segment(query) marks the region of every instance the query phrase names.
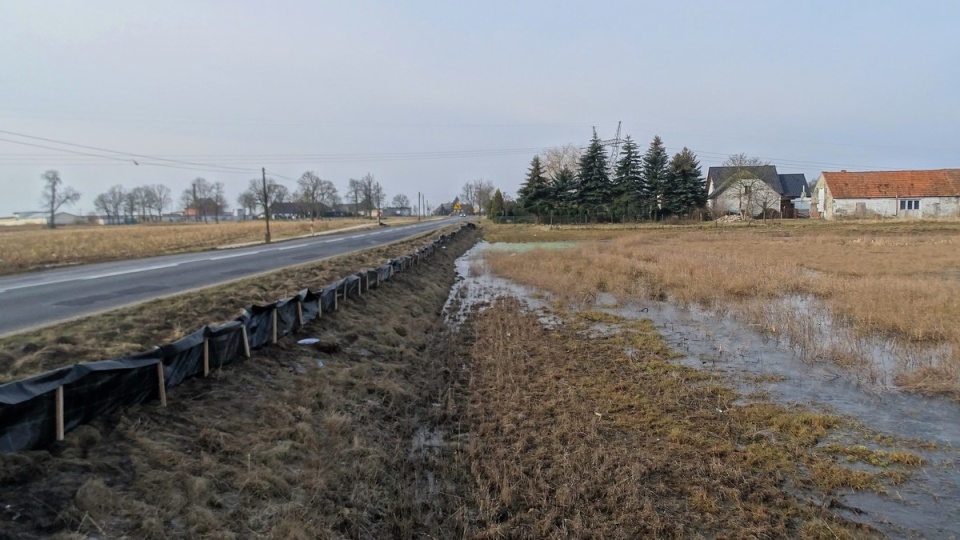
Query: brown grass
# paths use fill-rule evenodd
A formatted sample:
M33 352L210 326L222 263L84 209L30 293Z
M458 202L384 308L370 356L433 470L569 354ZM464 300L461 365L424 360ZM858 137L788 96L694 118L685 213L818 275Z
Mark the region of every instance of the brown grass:
M764 538L805 537L853 538L867 534L860 527L837 518L820 506L810 506L786 492L788 485L822 501L845 489L880 489L873 474L845 469L834 457L817 449L817 443L839 424L838 418L767 404L735 406L738 396L704 372L675 365L666 360L672 355L648 321L619 321L620 333L584 340L582 334L591 322L568 318L566 324L549 331L513 301L506 301L483 313L475 323L469 414L471 441L467 458L473 478L472 494L477 513L476 538ZM639 350L641 354L627 355L625 345Z
M495 252L488 257L493 271L529 285L540 287L568 300L589 300L599 292L609 292L624 299L641 300L670 297L680 302L693 302L721 309L736 309L770 330L789 333L804 346L813 346L822 340L805 309L782 301L790 296L815 298L814 304L828 309L837 329L849 329L850 337L822 355L832 356L849 365L864 365L856 356L862 352L855 340L876 335L900 342L907 351L943 343L952 348L952 355L943 363L906 358L895 374L900 385L920 391L960 392L960 290L960 224L953 222L878 222L779 226L691 227L633 230L613 240L586 242L574 249L528 253ZM540 228L515 226L511 238L539 239ZM486 226L484 235L493 239L504 237L503 226ZM551 238L562 239L562 229Z
M39 228L0 227L0 275L68 265L119 260L210 249L226 245L263 241L265 226L264 221L240 221L236 222L206 223L149 224L122 226L78 226L62 227L55 230ZM271 221L271 237L276 240L360 225L375 225L376 220L337 218L312 222L307 220L285 221ZM390 218L384 222L391 224L407 223L416 218Z
M429 264L417 266L302 330L301 335L321 337L330 355L289 338L207 378L192 379L169 393L167 409L154 404L132 407L120 415L71 431L64 442L47 450L0 456L0 501L4 502L2 536L16 538L194 538L457 538L463 535L470 517L465 510L463 473L457 473L463 372L462 361L438 314L454 278L453 262L477 237L467 232L431 258Z
M108 359L146 350L158 345L171 342L206 324L219 324L239 316L244 308L255 303L265 304L295 294L304 288L319 289L337 279L410 252L448 230L440 230L380 247L335 257L189 293L152 301L130 307L0 339L0 382L32 375L47 370L79 362Z

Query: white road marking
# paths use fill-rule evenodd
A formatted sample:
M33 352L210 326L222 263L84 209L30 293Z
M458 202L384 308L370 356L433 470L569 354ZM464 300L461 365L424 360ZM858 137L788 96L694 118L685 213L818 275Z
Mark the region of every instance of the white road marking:
M217 261L220 260L233 258L261 253L261 251L254 251L250 252L245 252L208 258L203 260Z
M128 274L137 273L161 269L176 267L180 265L180 263L169 263L171 264L157 265L140 268L136 268L128 270L110 272L86 277L76 278L79 280L89 280Z
M281 251L293 249L298 249L306 247L310 247L310 244L302 244L300 245L294 245L290 246L278 247L277 250Z

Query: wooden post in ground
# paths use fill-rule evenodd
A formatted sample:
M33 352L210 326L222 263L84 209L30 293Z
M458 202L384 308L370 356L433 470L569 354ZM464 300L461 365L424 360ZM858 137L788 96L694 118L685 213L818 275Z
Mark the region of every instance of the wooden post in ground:
M161 406L165 407L167 406L167 402L165 390L165 384L164 367L162 361L158 361L157 365L158 383L158 393L161 404Z
M204 338L203 347L203 376L206 377L208 376L210 371L209 364L209 340L206 338Z
M62 385L55 390L55 409L56 431L56 440L61 442L64 438L64 389Z
M379 289L380 283L380 270L378 267L376 277L376 285Z
M297 305L298 315L298 319L300 327L304 326L304 322L302 306L302 302L298 302Z
M339 290L335 286L334 293L334 309L335 311L339 309L339 303L338 299L339 295Z
M276 307L272 310L272 332L271 343L276 344L278 340L278 311Z
M250 358L251 355L249 342L247 329L246 329L245 325L242 325L241 328L244 350L244 354L246 358Z

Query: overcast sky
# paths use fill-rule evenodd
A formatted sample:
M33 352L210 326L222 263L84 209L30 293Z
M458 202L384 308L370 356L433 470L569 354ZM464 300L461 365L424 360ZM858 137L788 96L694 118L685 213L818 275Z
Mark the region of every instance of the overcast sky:
M0 0L0 130L142 156L136 165L124 155L0 134L0 215L38 208L44 170L53 168L84 196L72 211L92 212L94 197L112 185L166 184L178 195L195 176L226 183L231 203L263 165L271 173L293 179L312 169L344 190L347 180L371 172L392 195L424 192L433 205L452 199L467 180L483 178L514 194L536 149L569 143L586 144L594 125L603 139L613 137L618 122L644 147L658 133L672 153L687 145L698 153L704 170L738 151L768 159L782 172L803 172L812 180L821 171L960 167L960 1L689 1L685 2L437 1L202 1L136 2ZM5 141L15 141L112 157L79 156ZM204 169L176 161L212 164Z

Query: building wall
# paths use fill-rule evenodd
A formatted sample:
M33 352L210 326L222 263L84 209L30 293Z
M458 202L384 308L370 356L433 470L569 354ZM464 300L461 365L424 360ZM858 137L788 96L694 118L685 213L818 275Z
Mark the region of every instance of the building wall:
M744 187L737 185L733 185L709 202L711 213L717 217L729 214L740 214L742 210L751 216L759 215L763 210L764 206L758 202L765 199L771 202L766 207L780 212L780 196L763 181L751 182L751 189L755 190L755 194L751 197L746 195L741 196ZM741 209L741 204L753 206Z
M904 198L904 200L919 200L920 208L916 210L900 210L900 199L894 198L833 199L829 214L824 215L828 219L844 217L892 217L915 218L929 218L960 217L960 197L924 197L922 198Z

